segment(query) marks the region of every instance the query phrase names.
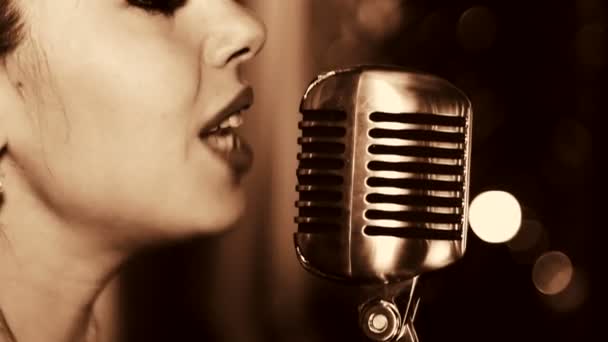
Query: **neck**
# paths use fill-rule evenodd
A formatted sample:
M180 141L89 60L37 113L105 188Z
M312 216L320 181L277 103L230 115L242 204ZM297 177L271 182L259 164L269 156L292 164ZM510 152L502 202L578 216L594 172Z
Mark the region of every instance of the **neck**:
M48 211L38 210L34 202L18 196L5 200L0 211L0 311L4 316L5 323L4 332L0 320L0 342L4 342L6 332L11 332L17 342L59 342L92 341L88 327L92 326L93 305L97 296L116 272L126 257L126 253L110 248L108 243L92 233L87 227L75 227L49 215L45 215Z

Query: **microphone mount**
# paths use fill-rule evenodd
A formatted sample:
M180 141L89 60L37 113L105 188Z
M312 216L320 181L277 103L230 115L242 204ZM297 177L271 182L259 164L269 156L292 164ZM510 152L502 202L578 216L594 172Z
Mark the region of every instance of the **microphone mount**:
M361 328L364 333L371 341L384 342L419 342L417 334L414 327L414 321L420 300L419 285L419 276L401 283L384 285L383 290L384 293L380 296L372 297L359 306L359 323Z

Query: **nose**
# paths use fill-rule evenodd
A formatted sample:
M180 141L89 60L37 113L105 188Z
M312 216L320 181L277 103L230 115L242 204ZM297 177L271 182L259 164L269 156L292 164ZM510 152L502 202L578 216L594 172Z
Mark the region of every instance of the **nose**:
M232 8L223 13L215 26L216 28L210 35L206 41L204 56L205 63L213 67L220 68L232 65L238 65L254 57L262 48L266 39L266 26L249 10L240 5L233 3Z

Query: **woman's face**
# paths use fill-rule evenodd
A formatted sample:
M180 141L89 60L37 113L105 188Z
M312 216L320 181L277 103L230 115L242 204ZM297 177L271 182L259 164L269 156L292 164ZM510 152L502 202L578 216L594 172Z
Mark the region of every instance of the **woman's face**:
M232 115L251 104L252 91L240 77L239 66L258 52L266 38L263 26L235 0L15 0L26 25L25 41L7 59L6 70L22 104L22 113L11 113L8 134L8 153L21 171L22 180L44 207L62 220L90 225L119 228L120 234L132 238L170 236L213 231L227 227L237 219L243 210L244 198L239 180L251 161L250 149L232 135L232 129L212 130L217 126L238 126L240 117Z

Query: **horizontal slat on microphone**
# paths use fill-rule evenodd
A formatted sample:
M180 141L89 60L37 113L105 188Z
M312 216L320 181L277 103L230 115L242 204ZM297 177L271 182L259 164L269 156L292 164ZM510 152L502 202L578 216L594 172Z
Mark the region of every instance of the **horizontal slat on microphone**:
M341 137L345 136L346 132L346 128L333 122L327 122L309 121L299 122L298 126L302 132L302 136L309 137Z
M342 230L342 226L337 223L298 223L298 231L301 233L324 234L325 233L337 233Z
M341 201L343 197L342 193L338 191L313 191L307 190L309 191L299 191L299 199L303 201Z
M343 178L342 176L323 174L299 174L297 177L299 184L306 185L343 185Z
M465 127L449 126L444 126L430 125L409 123L391 122L376 122L369 127L375 129L398 130L408 130L429 132L452 133L456 134L460 133L464 133Z
M368 147L368 153L376 155L383 155L387 154L392 155L413 156L418 157L437 158L460 159L464 158L464 150L460 149L449 149L420 146L394 146L373 144Z
M377 171L368 171L367 175L370 177L374 177L392 179L398 179L403 178L410 179L429 180L433 180L449 182L460 182L464 179L462 175L437 174L423 173L416 173L396 171L386 170L381 170Z
M309 143L335 143L344 144L344 139L339 137L299 137L297 138L297 142L300 146L301 145Z
M307 175L321 175L338 176L342 177L342 171L332 170L323 169L305 168L298 168L296 172L298 176Z
M334 110L304 110L301 112L305 120L333 121L344 121L347 117L346 112L342 111Z
M340 154L344 153L345 149L345 144L340 142L316 141L303 142L299 142L301 146L301 151L304 153L318 153L316 152L325 153L333 153Z
M391 195L376 193L373 193L366 195L365 200L371 203L393 203L405 205L412 205L417 206L421 205L447 207L461 207L463 204L463 198L452 198L440 197L426 196L404 195Z
M424 222L404 221L388 220L384 219L382 220L368 220L367 225L374 226L384 227L389 228L413 228L431 229L444 230L458 230L462 229L462 222L454 223L440 223Z
M336 155L316 153L298 153L299 164L299 168L318 169L340 169L344 168L345 163L343 159L334 157Z
M405 130L373 128L369 132L369 136L373 138L392 138L408 140L434 141L457 142L465 142L465 137L464 133L441 132L430 130Z
M434 125L447 126L457 126L464 127L466 123L465 117L425 113L395 113L375 112L370 114L370 120L376 122L393 122L419 124Z
M372 160L367 165L368 169L375 171L393 171L417 173L437 174L464 175L464 167L457 165L444 165L428 163L410 162L389 162Z
M433 213L442 214L460 214L464 211L462 207L450 206L435 206L425 205L424 203L408 204L404 204L385 202L378 203L367 203L365 207L368 210L396 211L419 212Z
M343 191L343 187L338 185L309 185L297 184L295 190L298 192L318 191L337 192L341 193Z
M372 220L393 220L402 221L421 222L444 223L459 223L462 219L462 215L458 214L443 214L420 211L395 211L375 210L365 210L365 218Z
M413 227L401 228L394 228L374 226L367 226L363 229L365 234L371 236L390 236L402 238L410 238L434 240L462 240L462 230L442 230Z
M378 145L395 146L421 146L437 148L456 149L465 149L465 142L455 142L433 141L411 140L400 139L396 138L374 138L373 142Z
M341 217L313 217L297 216L294 218L294 222L299 224L304 223L308 223L329 224L340 224L341 221L342 223L343 218Z
M451 166L464 167L465 163L465 159L441 158L433 158L426 156L408 156L388 154L382 155L373 155L373 160L381 160L385 162L406 163L421 163L443 165Z
M374 187L368 190L377 193L388 195L396 195L419 196L425 196L447 198L462 198L464 195L463 189L457 190L459 191L421 189L407 188L400 188L392 186L387 186L383 187Z
M311 127L309 128L302 128L302 135L308 137L342 137L345 135L346 131L343 127Z
M326 208L342 208L342 203L338 201L318 200L311 201L303 200L297 200L299 201L295 201L295 206L298 208L319 207Z
M334 127L345 128L343 123L339 122L331 121L312 121L304 120L306 121L301 121L297 124L299 128L324 127Z
M297 158L298 160L307 159L314 159L318 158L325 159L335 159L342 160L343 162L343 158L338 154L328 153L319 152L316 152L312 153L299 153L297 154Z
M396 179L373 177L367 178L367 185L371 187L386 187L409 188L413 189L436 190L451 190L455 191L463 189L463 182L448 182L431 180L411 179Z
M303 217L307 217L330 218L334 218L341 217L343 212L342 208L336 207L298 207L298 216Z

